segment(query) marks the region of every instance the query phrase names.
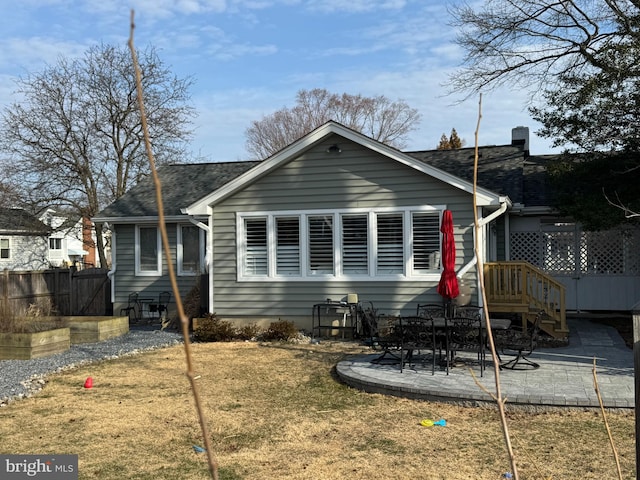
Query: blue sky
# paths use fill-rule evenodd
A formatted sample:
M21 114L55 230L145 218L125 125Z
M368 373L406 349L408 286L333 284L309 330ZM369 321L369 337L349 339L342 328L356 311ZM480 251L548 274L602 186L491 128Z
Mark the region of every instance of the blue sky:
M450 25L446 1L435 0L23 0L17 2L0 1L0 109L16 100L14 79L56 63L59 56L80 56L93 44L101 43L126 45L128 39L130 10L134 8L136 21L135 42L137 47L155 46L163 62L178 77L193 77L192 101L197 113L192 153L203 161L230 161L247 159L244 133L250 123L285 106L293 106L299 89L324 88L332 92L370 96L383 95L392 100L402 99L422 113L421 123L408 139L407 150L435 149L441 135L455 128L468 146L473 146L477 120L479 96L459 103L460 97L446 96L448 75L460 64L462 53L453 41L455 32ZM504 88L484 93L479 139L481 145L509 143L513 126L525 125L530 128L532 154L552 153L549 140L536 137L535 132L540 126L531 120L526 110L527 93Z

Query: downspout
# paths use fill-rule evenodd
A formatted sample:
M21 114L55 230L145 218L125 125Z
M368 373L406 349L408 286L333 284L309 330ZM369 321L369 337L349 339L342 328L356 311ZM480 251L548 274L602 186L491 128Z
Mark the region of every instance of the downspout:
M213 311L212 309L213 305L211 281L212 281L212 242L211 227L204 223L193 218L188 218L191 223L204 231L206 236L205 241L205 256L204 260L205 266L205 270L209 275L209 284L210 286L208 294L209 297L207 303L209 307L209 311ZM211 219L211 214L208 218ZM203 292L200 292L201 297Z
M505 213L508 207L508 202L502 201L499 209L491 213L489 216L479 219L479 223L481 227L483 227L498 217ZM475 252L473 258L466 264L457 272L456 276L460 279L474 266L477 264L477 260ZM474 242L476 241L475 236L475 228L474 231Z
M116 255L116 231L112 227L111 232L111 263L112 261L111 269L107 273L107 277L109 278L111 285L111 298L112 306L115 302L115 285L114 276L116 272L117 268Z
M207 209L208 214L209 232L207 244L207 252L208 256L207 265L207 270L209 275L208 290L209 297L208 302L209 312L215 312L214 291L214 271L213 250L214 246L213 235L213 207L209 205Z

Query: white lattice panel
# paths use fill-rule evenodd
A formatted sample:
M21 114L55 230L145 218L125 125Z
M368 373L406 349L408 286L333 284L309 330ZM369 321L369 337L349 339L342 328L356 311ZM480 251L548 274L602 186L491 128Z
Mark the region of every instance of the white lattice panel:
M636 275L640 273L640 229L636 228L618 229L599 232L578 232L569 225L567 229L541 232L512 232L510 238L511 259L526 261L552 274L609 275Z

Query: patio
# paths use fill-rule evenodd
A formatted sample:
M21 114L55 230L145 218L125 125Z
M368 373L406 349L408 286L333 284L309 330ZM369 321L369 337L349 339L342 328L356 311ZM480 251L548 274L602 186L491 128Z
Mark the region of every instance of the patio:
M523 371L502 370L500 375L502 395L507 398L507 405L522 405L546 407L599 407L593 380L593 361L595 356L598 383L604 406L608 408L635 408L633 353L613 327L598 324L585 319L573 318L568 320L570 331L569 346L558 348L538 348L530 358L541 365L539 369ZM379 354L378 351L341 361L337 366L337 374L343 382L353 387L370 392L409 397L409 398L470 404L480 404L493 401L490 396L477 385L476 380L490 392L495 392L495 378L493 365L490 358L482 378L478 365L470 367L476 378L471 375L468 367L451 368L448 376L444 370L437 370L433 376L429 367L418 364L412 367L406 366L401 374L397 364L377 364L369 362Z

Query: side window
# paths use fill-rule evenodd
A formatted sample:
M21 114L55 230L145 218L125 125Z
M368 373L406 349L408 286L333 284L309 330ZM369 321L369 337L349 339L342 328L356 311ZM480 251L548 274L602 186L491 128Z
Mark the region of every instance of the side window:
M178 275L195 275L201 272L201 233L198 227L191 225L180 225L178 228L179 241L178 262Z
M159 232L157 226L138 226L136 230L136 275L161 275L161 245Z

